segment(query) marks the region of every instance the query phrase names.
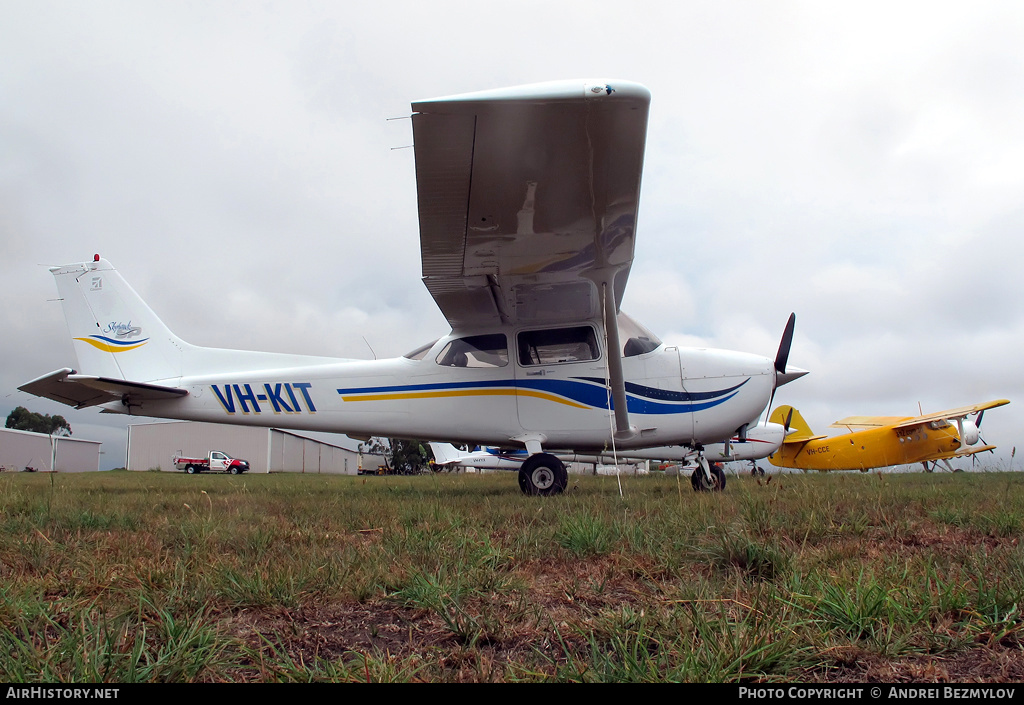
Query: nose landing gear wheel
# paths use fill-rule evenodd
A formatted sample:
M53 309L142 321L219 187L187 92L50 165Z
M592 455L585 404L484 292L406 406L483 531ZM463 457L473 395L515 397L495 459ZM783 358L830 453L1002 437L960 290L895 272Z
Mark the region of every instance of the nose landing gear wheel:
M726 483L726 477L723 469L717 464L713 464L710 468L712 476L712 481L710 485L701 467L695 468L691 475L691 483L694 490L698 492L715 491L720 491L724 490Z
M519 485L524 494L539 496L550 496L560 494L567 485L567 474L564 464L555 456L545 453L540 453L529 457L523 464L519 471Z

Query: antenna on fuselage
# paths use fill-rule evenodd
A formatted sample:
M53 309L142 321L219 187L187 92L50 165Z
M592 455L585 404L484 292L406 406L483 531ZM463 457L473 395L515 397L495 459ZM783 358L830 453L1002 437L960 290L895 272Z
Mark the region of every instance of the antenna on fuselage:
M374 360L377 360L377 358L374 351L370 345L365 337L366 336L361 336L364 341L364 342L370 350Z

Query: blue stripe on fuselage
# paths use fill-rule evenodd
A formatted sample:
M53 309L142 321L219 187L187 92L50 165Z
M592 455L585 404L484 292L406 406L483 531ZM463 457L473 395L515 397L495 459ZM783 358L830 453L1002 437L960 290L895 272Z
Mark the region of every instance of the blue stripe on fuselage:
M604 381L598 378L574 378L569 380L517 380L511 379L490 381L437 383L337 389L338 393L344 395L400 393L496 388L503 389L513 388L536 390L558 395L584 405L603 410L614 408ZM654 388L627 382L627 408L630 413L647 414L668 414L697 412L716 406L732 398L749 379L726 389L703 392L679 392Z

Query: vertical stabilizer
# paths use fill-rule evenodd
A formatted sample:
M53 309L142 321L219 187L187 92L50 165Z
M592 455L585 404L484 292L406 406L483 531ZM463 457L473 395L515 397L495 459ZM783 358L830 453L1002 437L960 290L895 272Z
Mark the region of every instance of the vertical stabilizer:
M468 453L460 451L451 444L445 443L430 442L429 445L432 451L436 465L442 465L455 463Z
M781 425L785 425L791 412L792 416L789 421L789 432L783 443L785 444L805 441L816 437L798 410L788 405L784 405L776 408L770 417L770 421Z
M96 256L95 261L58 267L50 269L55 278L77 359L79 373L109 378L139 381L168 380L182 376L182 353L189 346L174 335L121 276L109 262Z

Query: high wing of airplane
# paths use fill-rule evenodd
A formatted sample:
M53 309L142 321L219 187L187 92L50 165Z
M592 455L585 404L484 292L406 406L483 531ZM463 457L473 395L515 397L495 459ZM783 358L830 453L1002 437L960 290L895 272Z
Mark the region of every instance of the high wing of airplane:
M780 406L771 414L771 420L778 421L791 413L793 432L783 441L780 451L768 457L775 466L813 470L867 470L903 464L922 463L926 471L932 471L940 460L952 471L949 460L995 449L984 442L979 447L981 421L986 410L1008 404L1009 400L1001 399L914 417L850 416L834 423L831 427L848 429L851 433L832 436L814 434L799 412L787 406ZM967 419L974 414L974 421Z
M791 316L775 359L740 352L667 346L618 309L632 262L650 93L632 81L576 81L546 83L414 102L412 106L423 281L451 325L451 333L396 359L370 361L206 348L188 344L169 330L107 260L96 255L92 261L52 268L78 362L22 385L21 390L80 408L98 405L104 412L341 433L356 437L428 438L522 448L530 455L519 471L524 492L544 495L562 492L567 480L564 464L545 448L568 448L580 452L674 446L697 448L741 434L756 421L778 387L807 372L787 365L794 327Z

